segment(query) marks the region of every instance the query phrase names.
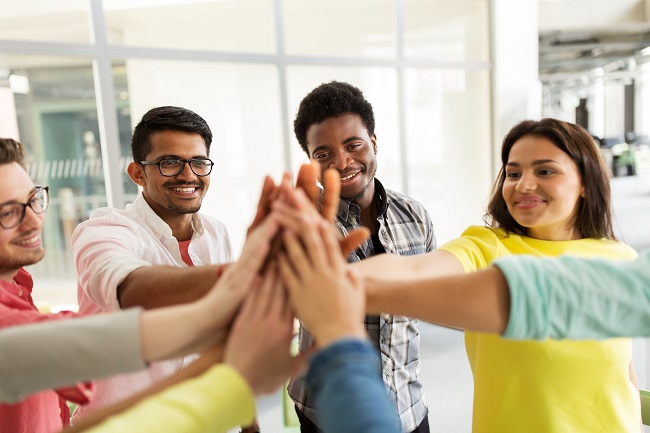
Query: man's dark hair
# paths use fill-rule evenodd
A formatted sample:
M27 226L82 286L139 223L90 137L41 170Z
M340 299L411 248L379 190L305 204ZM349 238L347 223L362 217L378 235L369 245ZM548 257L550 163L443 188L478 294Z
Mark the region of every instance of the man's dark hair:
M304 151L308 154L307 141L307 131L313 124L318 124L331 117L337 117L347 114L357 114L371 137L374 133L375 123L373 110L370 103L365 99L361 90L347 83L333 81L328 83L324 83L312 90L301 102L294 123L294 131L297 139Z
M209 156L210 147L212 140L212 133L206 121L200 116L194 112L186 108L170 106L160 106L152 109L145 113L141 120L134 129L131 145L132 154L134 161L140 161L144 160L151 150L151 144L150 139L153 134L164 131L177 131L189 133L195 133L201 135L205 143L207 156Z
M23 147L21 143L13 139L9 138L0 138L0 164L8 164L13 162L17 162L19 164L24 167L24 152Z

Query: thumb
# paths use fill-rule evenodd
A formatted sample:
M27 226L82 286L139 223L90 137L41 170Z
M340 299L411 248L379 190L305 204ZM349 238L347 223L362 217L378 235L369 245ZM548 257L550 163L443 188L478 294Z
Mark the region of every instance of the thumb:
M341 252L345 258L351 252L358 248L370 235L370 231L366 227L362 227L352 231L344 238L339 241Z

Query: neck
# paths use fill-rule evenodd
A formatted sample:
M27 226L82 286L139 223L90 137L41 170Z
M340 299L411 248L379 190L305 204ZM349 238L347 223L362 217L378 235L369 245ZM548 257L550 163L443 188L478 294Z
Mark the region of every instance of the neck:
M369 206L364 207L366 208L361 208L361 222L363 226L369 229L372 235L376 235L379 229L379 225L378 218L379 208L376 197L375 198L373 193L373 198Z
M184 214L180 215L176 215L172 218L167 218L163 219L169 226L172 232L172 235L179 241L185 241L190 240L193 234L192 218L193 214Z
M355 203L360 207L362 214L366 211L374 206L374 202L376 201L375 196L375 182L373 178L361 195L351 201Z
M5 270L0 270L0 281L10 282L11 283L16 275L18 273L19 269L3 269Z

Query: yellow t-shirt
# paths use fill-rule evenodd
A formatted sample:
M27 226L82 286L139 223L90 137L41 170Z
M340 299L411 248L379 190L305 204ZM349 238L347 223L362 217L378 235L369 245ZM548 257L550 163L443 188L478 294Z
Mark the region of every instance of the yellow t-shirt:
M108 433L127 432L150 433L170 433L181 432L186 433L225 432L236 426L247 425L253 421L255 413L255 403L253 393L245 379L233 368L226 364L217 364L198 377L184 381L144 400L127 410L111 417L84 433Z
M518 341L508 340L494 334L465 332L466 349L474 379L473 433L495 433L638 432L640 428L640 402L638 393L629 377L629 365L631 361L631 341L626 338L591 341L548 340L540 341ZM494 259L514 254L545 256L571 255L617 259L634 259L638 254L625 244L609 240L586 239L566 241L546 241L515 235L506 236L503 230L471 226L458 238L440 247L457 257L467 273L487 267Z

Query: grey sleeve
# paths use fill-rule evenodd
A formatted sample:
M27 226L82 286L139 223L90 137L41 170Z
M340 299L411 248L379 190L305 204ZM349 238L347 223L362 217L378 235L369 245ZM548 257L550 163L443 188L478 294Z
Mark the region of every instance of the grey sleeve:
M589 259L566 256L557 259L514 256L498 260L494 263L504 274L510 287L511 303L509 322L503 336L507 338L520 339L560 338L581 339L599 339L623 336L650 336L650 250L635 261L609 261L601 259Z
M34 324L9 327L0 331L0 401L12 403L18 401L38 391L72 385L78 382L102 378L117 374L136 371L146 366L141 356L140 335L140 309L130 309L125 311L89 317L43 322Z

